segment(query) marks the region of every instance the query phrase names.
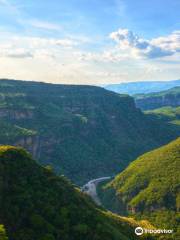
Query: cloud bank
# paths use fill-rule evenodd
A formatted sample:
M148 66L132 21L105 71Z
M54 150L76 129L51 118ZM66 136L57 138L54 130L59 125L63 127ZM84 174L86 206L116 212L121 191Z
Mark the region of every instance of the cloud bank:
M27 36L10 33L1 32L2 39L0 41L0 57L1 65L0 67L1 77L23 79L36 79L41 81L69 83L102 83L139 80L150 79L157 79L157 76L162 79L176 79L180 75L179 66L180 42L180 31L175 31L166 36L149 39L141 38L128 29L120 29L109 34L100 49L91 47L98 42L95 38L92 42L80 37L67 36L63 38L44 37L27 35ZM47 26L51 28L52 25Z
M141 38L128 29L120 29L111 33L109 37L116 42L120 50L129 51L132 57L142 57L151 59L156 58L160 58L173 55L180 51L180 31L175 31L170 34L170 35L163 37L156 38L149 40L148 40Z

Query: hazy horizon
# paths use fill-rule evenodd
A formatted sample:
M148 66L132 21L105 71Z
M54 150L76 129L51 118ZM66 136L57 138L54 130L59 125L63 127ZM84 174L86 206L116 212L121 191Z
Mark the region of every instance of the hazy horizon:
M101 87L111 85L133 83L137 83L154 82L169 82L180 81L180 77L179 79L161 80L145 80L137 81L139 80L135 81L123 81L115 83L110 82L98 84L96 83L77 83L59 82L44 81L31 79L20 79L4 78L0 78L0 82L1 80L18 81L32 82L41 83L53 84L68 85L80 85L95 86L99 86Z

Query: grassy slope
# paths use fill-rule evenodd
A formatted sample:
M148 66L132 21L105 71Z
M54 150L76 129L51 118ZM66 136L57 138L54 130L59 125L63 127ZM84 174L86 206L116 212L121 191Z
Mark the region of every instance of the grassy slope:
M40 166L33 160L29 154L22 149L3 145L0 149L0 217L2 223L6 227L9 239L18 240L81 240L111 240L135 240L134 227L138 224L145 226L149 223L138 223L130 219L122 218L99 209L88 197L72 186L72 184L62 177L58 177L48 168L44 168ZM6 240L2 226L0 226L0 233L3 237L3 240Z
M179 125L180 125L180 107L172 108L174 107L167 106L169 107L164 107L152 110L146 111L145 112L145 113L158 118L159 120L170 123L170 124Z
M58 85L30 82L4 80L0 82L0 124L1 128L0 135L0 144L15 144L17 140L29 136L38 136L38 141L37 146L31 149L38 149L38 157L40 162L44 164L52 164L57 172L64 174L78 184L82 184L90 179L102 176L107 176L117 173L126 167L128 163L141 154L168 142L178 136L178 131L171 132L167 125L156 120L152 120L135 107L133 99L125 95L121 95L107 91L99 87L85 86L76 86Z
M180 131L180 107L172 107L168 106L166 107L158 108L153 110L149 110L144 112L150 119L155 119L155 121L160 121L163 125L164 123L167 124L169 127L170 125L171 130L175 132L173 133L179 133Z
M139 218L147 218L158 227L164 227L176 230L180 234L179 224L180 216L179 212L180 206L180 138L179 138L171 143L153 151L147 153L141 156L130 164L123 172L116 176L114 180L103 187L104 190L100 189L102 200L107 207L115 206L113 210L128 214L132 214Z

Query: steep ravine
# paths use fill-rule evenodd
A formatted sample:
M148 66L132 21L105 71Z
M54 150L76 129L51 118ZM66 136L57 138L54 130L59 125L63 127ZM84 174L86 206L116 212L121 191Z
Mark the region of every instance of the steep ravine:
M172 132L169 126L150 119L138 109L136 107L133 98L126 95L122 95L111 92L99 87L89 86L60 85L7 80L0 80L0 124L1 128L0 135L0 144L21 145L31 152L36 159L43 165L52 165L55 170L58 174L64 174L74 182L81 186L90 179L94 179L100 176L110 176L115 174L123 169L135 158L139 155L147 151L155 148L175 138L179 132Z

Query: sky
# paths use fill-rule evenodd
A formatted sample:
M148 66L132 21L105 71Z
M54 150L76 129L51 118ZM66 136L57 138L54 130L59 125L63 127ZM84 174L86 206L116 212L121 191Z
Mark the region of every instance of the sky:
M149 1L139 0L49 0L0 0L0 78L5 78L40 81L55 83L78 84L90 84L95 85L148 80L171 80L180 79L180 0L153 0Z

